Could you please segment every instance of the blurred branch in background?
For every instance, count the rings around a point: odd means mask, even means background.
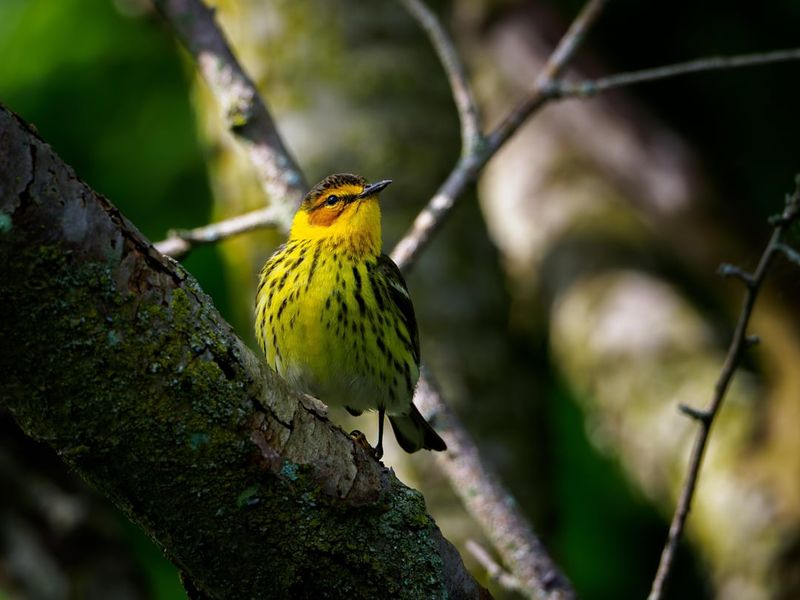
[[[403,0],[404,4],[431,38],[450,82],[462,126],[462,156],[445,181],[415,220],[411,229],[390,254],[402,271],[410,269],[417,255],[431,239],[456,204],[458,199],[488,161],[525,120],[537,112],[547,101],[555,98],[551,91],[579,47],[589,29],[602,10],[607,0],[590,0],[579,14],[554,51],[537,78],[532,92],[518,103],[494,130],[484,137],[481,133],[479,115],[465,71],[452,43],[436,17],[420,0]],[[215,52],[222,56],[220,64],[227,65],[243,80],[235,82],[246,87],[248,99],[258,98],[257,92],[236,61],[213,18],[213,10],[204,6],[200,0],[159,0],[156,4],[177,31],[192,54],[221,104],[224,113],[228,115],[231,93],[226,92],[225,79],[220,79],[218,70],[205,68],[203,39],[210,36],[214,41]],[[178,258],[189,252],[193,243],[211,239],[216,241],[257,228],[275,226],[275,218],[258,210],[250,218],[235,217],[232,223],[221,222],[195,230],[177,231],[165,241],[155,245],[166,254]],[[266,141],[265,145],[279,158],[284,150],[284,143],[273,144],[269,138],[278,135],[271,118],[262,134]],[[198,21],[203,27],[187,28],[173,21],[185,18],[189,13],[191,22]],[[251,158],[257,168],[261,157],[257,154]],[[261,139],[256,131],[253,140]],[[260,100],[255,106],[264,106]]]
[[[794,193],[786,196],[786,204],[782,214],[772,219],[774,230],[754,272],[750,274],[730,265],[722,265],[719,272],[723,276],[734,276],[742,281],[746,289],[741,312],[719,378],[714,387],[714,394],[708,406],[704,410],[680,404],[681,411],[698,422],[699,428],[693,445],[688,469],[678,503],[671,524],[667,541],[664,548],[648,600],[661,600],[670,575],[673,563],[691,505],[710,431],[740,362],[743,351],[758,340],[748,336],[746,332],[756,299],[775,255],[784,254],[794,258],[795,251],[784,244],[784,237],[787,231],[800,217],[800,175],[798,175]]]
[[[409,13],[416,19],[431,41],[444,69],[448,79],[458,113],[461,130],[461,140],[462,154],[468,154],[476,150],[476,146],[482,142],[482,129],[479,109],[477,105],[467,72],[451,38],[436,15],[422,0],[400,0]]]
[[[0,410],[0,489],[7,491],[0,495],[0,598],[63,600],[76,596],[76,590],[81,590],[81,598],[88,600],[104,600],[110,598],[146,598],[148,590],[145,579],[130,547],[121,540],[123,524],[114,511],[97,497],[83,482],[67,473],[61,460],[46,446],[36,442],[23,433],[8,413]]]
[[[800,49],[795,49],[722,57],[711,57],[649,69],[576,82],[565,81],[561,75],[587,30],[602,10],[605,0],[588,3],[536,81],[533,92],[506,115],[496,129],[484,136],[481,131],[480,116],[465,70],[456,50],[436,16],[421,0],[401,0],[430,37],[450,82],[462,129],[462,156],[450,175],[417,218],[411,230],[391,253],[397,264],[410,266],[416,255],[456,203],[457,199],[474,179],[485,164],[526,119],[534,114],[549,101],[574,97],[587,98],[615,88],[689,74],[770,64],[800,59]],[[262,228],[277,227],[287,230],[289,221],[284,210],[276,212],[261,209],[219,222],[194,229],[172,231],[167,239],[155,244],[159,251],[175,258],[181,258],[190,252],[193,246],[220,241],[232,236]],[[231,95],[215,69],[204,68],[198,44],[185,37],[196,35],[187,29],[176,28],[195,58],[221,105],[224,114],[230,114]],[[219,36],[222,42],[215,40],[213,46],[224,48],[220,53],[247,91],[247,97],[258,106],[263,104],[249,79],[238,64],[218,29],[213,37]],[[185,10],[198,15],[205,29],[214,27],[213,10],[206,7],[195,9],[193,5],[203,3],[187,0],[177,3],[180,9],[176,10],[165,0],[156,3],[167,18],[179,15]],[[263,139],[268,140],[276,130],[271,120]],[[291,195],[301,197],[306,188],[302,186],[300,190],[292,190]],[[256,155],[252,160],[257,167],[261,159]],[[239,127],[231,126],[232,131],[239,133]],[[256,140],[261,137],[256,133],[251,138]],[[265,183],[265,190],[270,198],[269,188]]]
[[[427,245],[453,209],[467,187],[472,183],[489,160],[530,116],[534,115],[550,98],[545,92],[562,74],[574,56],[589,29],[600,14],[607,0],[588,0],[547,60],[536,79],[533,90],[527,95],[505,116],[497,127],[471,148],[462,149],[462,156],[445,181],[414,221],[410,230],[391,252],[391,257],[404,272],[410,270],[419,254]]]
[[[513,496],[481,457],[478,448],[456,415],[444,403],[440,394],[428,373],[423,372],[415,397],[415,402],[423,414],[432,417],[448,446],[448,451],[436,456],[436,463],[447,475],[454,490],[496,548],[511,573],[511,579],[502,576],[502,582],[516,581],[513,589],[532,599],[560,599],[575,598],[575,593],[570,584],[549,556],[547,550],[532,530],[528,520],[521,512]]]
[[[471,539],[466,542],[465,546],[467,550],[486,571],[490,578],[498,583],[504,590],[521,592],[523,589],[519,581],[493,560],[489,553],[478,543]]]

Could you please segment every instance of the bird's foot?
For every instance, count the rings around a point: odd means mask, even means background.
[[[374,448],[370,445],[364,433],[359,430],[354,430],[350,432],[349,436],[354,442],[360,446],[369,454],[373,456],[378,460],[382,459],[383,453],[382,443],[377,446],[379,447]]]

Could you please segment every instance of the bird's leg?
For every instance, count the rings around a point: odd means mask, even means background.
[[[385,407],[381,405],[378,409],[379,419],[378,438],[378,442],[375,448],[375,455],[378,460],[382,459],[383,453],[383,448],[382,443],[384,424],[384,419]]]

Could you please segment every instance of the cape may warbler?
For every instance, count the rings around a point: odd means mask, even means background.
[[[377,195],[392,182],[388,179],[370,185],[360,176],[348,174],[329,175],[308,192],[294,218],[289,240],[275,252],[262,269],[256,300],[256,335],[270,366],[295,387],[331,405],[343,406],[355,416],[367,409],[378,409],[379,431],[375,454],[381,458],[384,414],[388,415],[397,440],[405,451],[414,452],[420,449],[446,450],[445,444],[411,402],[420,365],[418,333],[413,307],[401,273],[389,257],[381,253],[381,216]]]

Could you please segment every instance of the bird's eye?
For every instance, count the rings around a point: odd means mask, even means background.
[[[339,202],[339,200],[338,196],[334,195],[329,195],[324,203],[328,206],[333,206]]]

